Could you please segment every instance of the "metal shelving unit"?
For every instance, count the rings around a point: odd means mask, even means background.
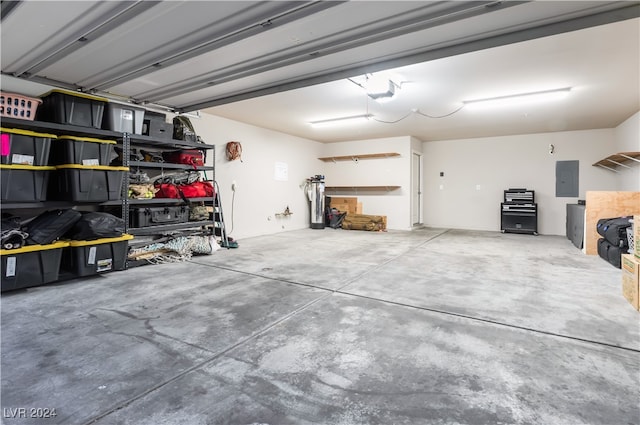
[[[185,149],[200,149],[212,152],[215,164],[215,145],[170,139],[162,139],[135,134],[117,132],[108,130],[39,121],[32,121],[7,117],[3,117],[1,123],[3,128],[15,128],[59,135],[65,135],[106,138],[118,140],[123,150],[123,166],[138,169],[173,170],[192,170],[205,173],[212,172],[207,178],[215,182],[215,166],[195,166],[180,164],[160,163],[141,161],[129,161],[129,156],[132,146],[166,150]],[[47,200],[42,202],[2,202],[1,207],[6,210],[19,209],[40,209],[71,208],[77,205],[103,207],[121,206],[121,218],[125,221],[125,232],[135,235],[151,235],[180,230],[195,229],[200,229],[205,226],[215,227],[216,220],[215,213],[210,221],[190,222],[135,228],[129,227],[129,217],[130,207],[170,205],[175,206],[188,204],[182,199],[159,198],[145,199],[128,199],[128,178],[125,178],[123,184],[121,200],[96,203],[89,202],[79,203],[68,201]],[[190,198],[189,203],[204,203],[212,207],[215,211],[217,207],[215,198]]]
[[[135,148],[143,148],[154,150],[197,149],[209,151],[213,154],[213,163],[215,163],[215,145],[170,139],[161,139],[134,134],[124,134],[121,139],[123,148],[123,164],[131,169],[150,170],[157,170],[161,171],[168,170],[182,170],[204,172],[210,171],[211,175],[206,178],[215,182],[215,166],[196,166],[161,162],[129,161],[131,150]],[[182,223],[176,223],[138,227],[130,227],[130,212],[132,207],[156,206],[173,206],[186,205],[190,203],[203,203],[215,209],[215,196],[203,198],[190,198],[188,203],[181,199],[168,198],[128,199],[129,182],[127,178],[123,185],[122,217],[125,221],[126,231],[136,236],[145,236],[162,235],[169,232],[192,229],[199,230],[206,226],[214,226],[215,216],[211,220],[201,221],[190,221]]]
[[[149,226],[138,228],[129,228],[127,233],[137,236],[150,236],[155,235],[181,230],[192,229],[197,227],[200,222],[199,227],[211,226],[214,224],[209,220],[204,221],[196,222],[195,221],[189,222],[179,223],[160,225]]]
[[[104,138],[109,139],[118,139],[123,137],[123,133],[106,130],[97,129],[89,127],[83,127],[64,124],[60,124],[40,121],[32,121],[7,117],[2,117],[1,122],[3,128],[15,128],[31,130],[37,132],[52,133],[58,135],[67,135]]]

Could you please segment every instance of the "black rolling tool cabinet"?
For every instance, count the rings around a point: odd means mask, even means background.
[[[527,233],[537,235],[538,231],[537,223],[538,209],[535,200],[535,191],[521,188],[510,188],[504,191],[504,198],[501,204],[501,232],[518,233]]]

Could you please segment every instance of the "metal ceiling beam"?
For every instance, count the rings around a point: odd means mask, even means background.
[[[16,7],[20,5],[21,3],[20,1],[8,0],[3,0],[1,1],[0,2],[0,21],[2,21],[6,19],[16,8]]]
[[[353,35],[354,29],[345,30],[346,36],[341,40],[330,40],[320,45],[308,42],[309,47],[300,46],[284,51],[276,52],[236,64],[234,67],[226,67],[224,71],[213,71],[185,82],[181,81],[174,84],[136,94],[135,97],[153,102],[166,98],[180,95],[191,91],[205,88],[272,70],[312,60],[320,56],[324,56],[344,51],[391,38],[397,37],[445,24],[525,3],[521,1],[502,3],[491,1],[481,2],[473,1],[469,2],[451,2],[452,7],[435,12],[432,11],[433,3],[395,16],[389,16],[362,26],[361,31]],[[393,23],[386,24],[389,20]]]
[[[270,2],[279,8],[271,10],[265,15],[246,23],[239,29],[201,41],[193,47],[186,50],[182,49],[178,51],[168,52],[161,57],[157,57],[143,64],[138,64],[134,68],[120,72],[116,75],[108,76],[87,86],[93,90],[100,91],[132,80],[156,71],[160,68],[170,66],[204,54],[263,32],[292,22],[314,14],[326,9],[345,3],[345,1],[314,1],[312,2]]]
[[[97,18],[62,41],[56,46],[49,49],[46,55],[32,60],[28,63],[20,67],[13,75],[19,77],[23,76],[27,78],[34,75],[78,49],[84,47],[104,34],[123,24],[134,17],[160,3],[157,1],[146,1],[141,0],[134,2],[118,2],[112,10]]]
[[[583,29],[595,26],[603,25],[640,17],[640,5],[636,3],[628,4],[623,7],[559,22],[534,27],[436,49],[419,52],[384,60],[375,60],[369,63],[348,66],[339,70],[321,74],[308,76],[267,86],[195,103],[183,105],[174,105],[174,109],[178,112],[186,112],[235,102],[338,80],[361,74],[371,73],[439,59],[500,46]]]

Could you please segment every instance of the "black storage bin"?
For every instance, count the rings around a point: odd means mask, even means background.
[[[67,242],[56,242],[56,243],[44,245],[32,245],[12,250],[0,250],[0,256],[2,268],[1,289],[2,292],[18,289],[37,286],[55,281],[59,279],[60,268],[63,249],[69,245]]]
[[[170,140],[173,136],[173,124],[166,122],[166,115],[164,114],[151,111],[146,111],[142,130],[141,134],[160,139],[165,139]]]
[[[119,237],[98,239],[89,241],[69,241],[69,247],[65,249],[62,255],[61,266],[61,271],[71,277],[79,277],[93,275],[110,271],[124,270],[126,266],[126,260],[128,252],[128,241],[133,239],[133,235],[125,234]]]
[[[35,132],[27,130],[19,129],[0,128],[1,133],[0,146],[0,163],[10,165],[21,165],[44,166],[49,165],[49,157],[51,140],[56,139],[56,135]]]
[[[8,165],[0,165],[0,183],[1,187],[0,200],[4,202],[6,201],[17,202],[38,202],[47,200],[47,188],[51,173],[56,169],[49,166]]]
[[[66,124],[100,129],[102,125],[103,115],[105,106],[108,99],[77,92],[56,89],[49,92],[42,96],[42,104],[37,111],[37,120],[62,124]]]
[[[142,134],[143,124],[146,110],[142,107],[136,106],[131,104],[112,101],[108,101],[106,104],[106,109],[103,116],[102,129],[133,134]]]
[[[143,227],[167,224],[183,223],[188,221],[189,215],[189,206],[167,206],[165,207],[156,207],[134,208],[130,210],[130,227]]]
[[[81,137],[62,135],[56,140],[52,142],[50,160],[51,165],[77,164],[86,166],[109,165],[114,155],[114,147],[117,141],[85,137]]]
[[[50,186],[50,190],[51,196],[57,196],[59,200],[68,200],[78,202],[103,202],[116,200],[120,200],[122,196],[122,188],[123,180],[129,169],[128,167],[92,166],[86,166],[74,164],[56,165],[55,183]]]

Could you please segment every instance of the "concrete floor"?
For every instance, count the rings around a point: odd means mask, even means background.
[[[309,229],[241,240],[239,248],[193,258],[193,262],[149,266],[2,295],[1,354],[3,424],[125,424],[148,425],[179,424],[331,424],[340,425],[375,424],[590,424],[625,425],[640,424],[640,315],[621,297],[621,272],[598,257],[584,255],[563,237],[433,229],[383,233]],[[57,416],[48,419],[14,418],[18,408],[55,409]]]

